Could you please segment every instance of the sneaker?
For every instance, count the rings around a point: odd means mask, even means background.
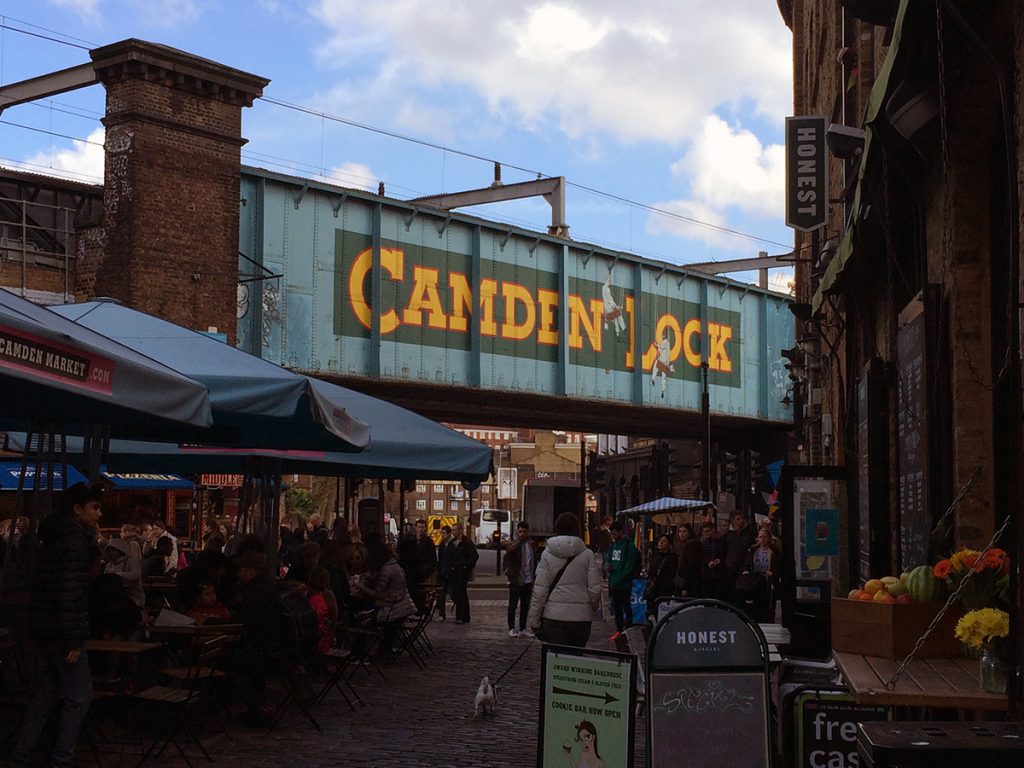
[[[454,623],[458,624],[462,624],[469,623],[464,620],[459,619],[455,619],[454,622]]]
[[[444,615],[440,615],[435,617],[435,621],[437,621],[443,623],[446,621],[446,617]]]
[[[509,637],[514,638],[519,637],[521,633],[516,629],[511,627],[508,631],[508,635]]]
[[[529,629],[524,629],[519,632],[519,636],[525,638],[532,639],[536,637],[534,633]]]
[[[612,642],[613,642],[622,636],[622,632],[617,630],[607,639]]]

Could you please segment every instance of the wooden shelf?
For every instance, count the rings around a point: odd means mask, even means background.
[[[999,711],[1008,710],[1007,696],[988,693],[981,689],[978,679],[978,660],[964,657],[928,658],[913,661],[902,673],[893,690],[888,690],[885,685],[899,667],[900,660],[836,652],[834,656],[848,686],[859,704]]]

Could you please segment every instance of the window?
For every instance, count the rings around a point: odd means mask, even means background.
[[[481,486],[479,490],[482,495],[490,495],[490,486]]]
[[[460,511],[459,510],[460,504],[458,501],[453,501],[451,502],[450,503],[450,510],[456,512]]]
[[[441,484],[434,484],[433,488],[433,492],[436,493],[443,493],[444,491],[444,486]]]
[[[426,511],[426,499],[417,499],[415,507],[417,511]]]
[[[436,511],[444,511],[444,501],[441,499],[437,499],[433,501],[433,509]]]
[[[420,494],[425,494],[427,491],[426,484],[417,484],[416,487],[416,492]]]

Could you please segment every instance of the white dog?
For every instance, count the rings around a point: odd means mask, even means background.
[[[475,717],[480,717],[486,715],[494,716],[494,711],[496,700],[496,695],[494,687],[491,684],[488,676],[484,676],[476,693],[474,706],[475,712]]]

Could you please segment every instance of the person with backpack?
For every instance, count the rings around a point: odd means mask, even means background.
[[[614,521],[610,527],[612,542],[609,552],[609,590],[611,603],[615,618],[616,631],[610,639],[617,639],[625,629],[633,624],[631,599],[634,574],[639,564],[639,553],[631,538],[624,536],[624,525],[619,521]]]
[[[455,606],[455,623],[462,624],[470,622],[470,608],[468,596],[468,583],[471,573],[479,559],[479,555],[472,538],[466,535],[462,524],[456,524],[453,528],[453,539],[449,546],[453,547],[451,551],[450,572],[448,582],[450,593]]]

